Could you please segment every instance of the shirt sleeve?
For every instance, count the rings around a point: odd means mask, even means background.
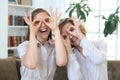
[[[82,47],[83,51],[83,55],[90,58],[91,61],[96,64],[99,64],[105,61],[106,61],[106,56],[107,48],[106,44],[102,41],[101,41],[95,44],[97,45],[95,45],[91,42],[90,42],[85,36],[85,38],[81,40],[80,45]]]
[[[81,80],[82,76],[80,69],[80,66],[76,58],[76,55],[72,53],[73,54],[68,54],[68,64],[67,64],[68,78],[70,80]]]
[[[17,47],[19,57],[21,58],[25,53],[27,49],[28,43],[28,41],[24,41],[23,43],[19,44],[18,49]]]

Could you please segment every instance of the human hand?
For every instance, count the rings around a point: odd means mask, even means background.
[[[68,30],[67,31],[70,35],[74,36],[81,40],[84,36],[81,31],[80,28],[80,24],[81,26],[83,21],[79,18],[81,17],[78,18],[72,17],[73,23],[74,21],[74,26],[70,26],[72,27]]]
[[[32,22],[32,12],[30,10],[30,14],[29,17],[25,14],[27,13],[25,13],[24,19],[26,23],[27,23],[31,33],[34,33],[32,34],[36,35],[40,26],[38,26],[34,25],[38,22],[34,19]],[[41,25],[41,22],[39,22],[38,25]]]
[[[66,32],[64,35],[62,34],[63,43],[66,49],[68,54],[71,54],[72,53],[72,49],[70,39],[68,35],[67,34]]]
[[[51,17],[46,18],[44,21],[44,22],[50,29],[54,31],[60,28],[58,28],[57,20],[60,18],[61,14],[58,14],[58,10],[57,7],[55,12],[54,13],[51,7],[50,9],[51,13]]]

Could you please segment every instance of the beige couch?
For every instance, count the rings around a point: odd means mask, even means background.
[[[120,80],[120,60],[109,60],[108,62],[107,60],[108,72],[108,80]],[[55,80],[68,80],[67,77],[67,72],[65,67],[61,68],[57,68],[55,76]],[[58,77],[59,77],[59,78],[58,79]]]
[[[12,57],[10,57],[6,59],[0,59],[0,80],[20,80],[21,76],[20,75],[20,60]],[[120,80],[120,61],[116,60],[118,61],[108,61],[108,76],[109,80]],[[67,75],[66,67],[60,67],[62,68],[58,67],[57,68],[55,75],[54,80],[68,80]]]

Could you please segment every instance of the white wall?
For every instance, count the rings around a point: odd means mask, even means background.
[[[8,7],[7,3],[8,5],[8,0],[2,0],[2,2],[0,2],[0,10],[1,8],[0,15],[0,58],[4,58],[8,57],[7,50],[7,45],[6,47],[7,43],[7,40],[8,36],[7,38],[8,32],[8,19],[7,21],[8,17],[7,14],[8,16],[7,12],[8,14]]]
[[[48,11],[50,11],[49,7],[50,9],[50,5],[53,9],[54,11],[57,7],[59,9],[57,10],[61,13],[62,13],[61,19],[62,18],[64,18],[66,16],[65,11],[67,8],[66,7],[67,3],[66,5],[66,0],[58,0],[60,1],[56,0],[34,0],[33,5],[35,8],[43,8],[47,10]]]

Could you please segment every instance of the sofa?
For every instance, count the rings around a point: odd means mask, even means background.
[[[16,59],[15,57],[9,57],[5,59],[0,59],[0,80],[20,80],[21,76],[20,75],[20,66],[21,64],[20,59]],[[120,80],[120,61],[118,60],[112,60],[110,61],[109,59],[108,63],[107,67],[108,65],[108,80]],[[66,67],[57,67],[54,78],[54,80],[68,80],[67,76],[67,72]]]

